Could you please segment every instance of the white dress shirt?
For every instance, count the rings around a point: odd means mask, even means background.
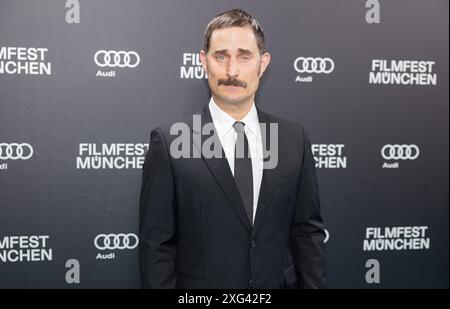
[[[263,172],[263,150],[259,121],[257,112],[254,102],[251,109],[240,122],[245,124],[244,128],[250,149],[253,177],[253,223],[255,218]],[[237,120],[222,110],[214,101],[212,96],[209,103],[209,108],[213,122],[223,148],[231,171],[234,177],[234,157],[235,145],[237,138],[237,134],[233,127],[233,125]]]

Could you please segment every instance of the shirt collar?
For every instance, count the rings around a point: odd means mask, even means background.
[[[211,97],[209,104],[209,108],[213,122],[218,132],[219,136],[225,136],[233,126],[236,121],[235,119],[220,108]],[[250,133],[256,134],[259,130],[259,122],[258,115],[254,101],[250,110],[244,117],[241,121],[245,124],[246,132],[250,131]]]

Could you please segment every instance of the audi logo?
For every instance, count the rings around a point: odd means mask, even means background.
[[[324,229],[325,235],[324,243],[327,243],[330,237],[328,230]]]
[[[126,67],[133,68],[137,66],[140,62],[140,56],[134,51],[116,51],[110,50],[108,51],[104,50],[100,50],[95,53],[94,58],[95,63],[100,67],[117,67],[122,68]]]
[[[132,233],[128,234],[121,233],[119,234],[100,234],[95,238],[94,243],[96,248],[100,250],[116,250],[133,249],[137,247],[139,243],[138,235]]]
[[[403,144],[403,145],[396,144],[394,145],[388,144],[382,147],[381,153],[382,157],[386,160],[414,160],[419,157],[420,151],[418,146],[413,144],[411,145],[407,145]]]
[[[299,73],[323,73],[328,74],[333,71],[335,66],[334,61],[330,58],[324,58],[302,57],[298,57],[294,62],[294,69]]]
[[[33,154],[33,149],[31,145],[27,143],[0,143],[0,160],[19,160],[19,159],[23,160],[27,160],[31,158]]]

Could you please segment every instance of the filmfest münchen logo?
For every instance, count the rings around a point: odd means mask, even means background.
[[[52,70],[51,62],[48,61],[47,56],[48,49],[40,47],[14,47],[0,46],[0,74],[19,75],[51,75],[51,68]]]
[[[49,243],[50,235],[22,235],[20,236],[3,236],[0,240],[0,262],[5,263],[28,262],[37,262],[52,261],[53,255],[53,249],[49,247]]]
[[[207,79],[207,74],[202,65],[200,59],[200,53],[182,53],[182,64],[180,67],[180,79]]]
[[[371,70],[369,73],[369,84],[390,85],[435,86],[437,83],[437,75],[434,71],[435,65],[435,61],[427,60],[398,60],[376,59],[372,59]]]
[[[34,150],[32,146],[28,143],[0,143],[0,170],[8,170],[8,161],[18,161],[29,160],[33,155]]]
[[[365,238],[363,242],[363,251],[394,251],[417,250],[426,250],[430,249],[430,237],[428,236],[429,228],[428,226],[395,226],[391,227],[367,227],[366,229]]]
[[[313,82],[313,77],[322,74],[327,75],[333,72],[335,67],[335,63],[331,58],[327,57],[305,57],[301,56],[294,60],[293,66],[295,70],[298,74],[295,79],[295,82],[308,83]]]
[[[347,157],[344,153],[345,145],[343,144],[312,144],[311,147],[312,153],[314,157],[315,163],[316,168],[345,169],[347,166]]]
[[[96,75],[98,77],[116,77],[116,69],[122,69],[126,68],[131,69],[136,68],[140,62],[140,58],[139,54],[135,51],[113,50],[100,50],[95,53],[94,57],[94,61],[99,68]]]
[[[78,149],[78,155],[76,158],[76,168],[81,170],[88,169],[93,169],[97,170],[102,169],[141,169],[145,159],[145,155],[149,148],[149,144],[141,143],[80,143]]]

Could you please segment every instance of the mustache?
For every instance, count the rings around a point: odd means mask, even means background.
[[[246,88],[247,86],[248,85],[244,82],[234,78],[229,78],[227,79],[219,79],[218,81],[218,85],[233,86],[241,87]]]

